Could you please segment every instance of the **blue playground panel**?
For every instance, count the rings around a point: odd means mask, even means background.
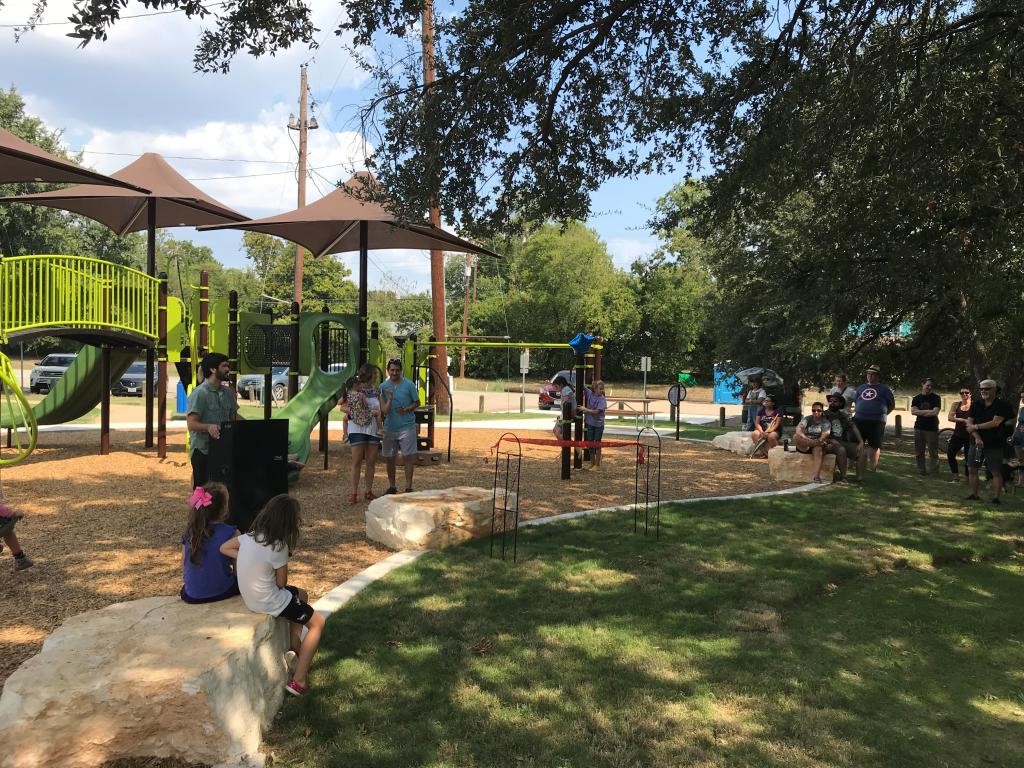
[[[176,412],[180,414],[185,414],[187,407],[187,397],[183,383],[179,381],[177,384],[176,393]]]
[[[717,404],[741,404],[740,392],[742,386],[740,382],[734,375],[730,374],[716,366],[714,372],[713,402]]]

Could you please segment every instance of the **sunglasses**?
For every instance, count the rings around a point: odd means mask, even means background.
[[[387,366],[389,367],[393,365],[402,366],[402,360],[399,358],[392,358],[387,361]]]
[[[960,394],[965,395],[971,394],[970,390],[962,390],[961,389]]]

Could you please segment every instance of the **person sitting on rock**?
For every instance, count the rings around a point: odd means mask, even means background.
[[[751,456],[764,457],[770,449],[779,445],[783,434],[783,419],[781,411],[777,410],[774,397],[770,395],[765,395],[757,414],[752,435],[754,448]]]
[[[824,416],[824,405],[820,402],[812,403],[811,415],[804,417],[798,425],[795,434],[796,450],[801,453],[813,455],[813,470],[812,483],[825,483],[821,476],[821,471],[826,447],[829,442],[831,431],[831,424]]]
[[[844,396],[834,393],[827,396],[828,408],[824,413],[824,418],[830,422],[830,440],[825,452],[835,454],[838,473],[837,480],[841,482],[847,479],[848,459],[852,459],[856,470],[855,482],[861,482],[861,468],[857,461],[860,451],[864,449],[865,441],[845,408],[847,404]]]

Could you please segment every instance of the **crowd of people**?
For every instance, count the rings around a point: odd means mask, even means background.
[[[866,468],[875,471],[878,467],[888,414],[895,410],[895,397],[891,389],[881,382],[881,370],[876,364],[865,370],[865,382],[855,388],[849,385],[844,374],[837,375],[826,396],[827,407],[821,402],[812,403],[810,414],[799,421],[794,432],[794,450],[812,456],[812,482],[826,482],[821,475],[825,455],[836,455],[835,480],[861,482]],[[967,500],[980,501],[980,475],[983,470],[991,482],[991,504],[999,505],[1004,486],[1010,482],[1024,485],[1024,390],[1020,394],[1021,406],[1015,414],[1011,405],[1000,397],[996,381],[985,379],[979,383],[977,398],[969,387],[961,388],[959,401],[951,405],[946,420],[953,428],[946,455],[952,481],[961,481],[960,454],[970,488]],[[929,378],[921,383],[921,392],[912,398],[909,412],[915,417],[914,440],[917,471],[921,476],[938,472],[941,399],[934,391],[934,381]],[[789,442],[784,436],[784,420],[773,398],[753,383],[750,389],[761,403],[752,419],[754,455],[766,455],[769,450],[781,444],[787,450]],[[851,460],[855,468],[852,478],[847,474]]]

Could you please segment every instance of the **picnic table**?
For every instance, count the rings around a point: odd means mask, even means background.
[[[654,423],[657,413],[651,409],[651,405],[662,400],[658,398],[628,397],[606,397],[607,406],[606,417],[615,411],[620,421],[627,415],[635,418],[638,428],[642,421],[644,426]]]

